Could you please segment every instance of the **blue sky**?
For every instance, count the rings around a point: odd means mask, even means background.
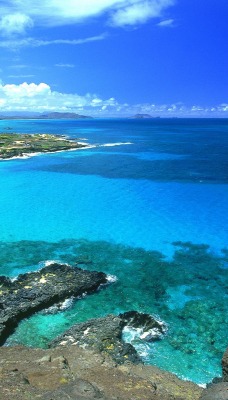
[[[228,117],[228,0],[56,0],[1,0],[0,11],[0,114],[6,112],[39,112],[54,111],[73,112],[100,117],[119,116],[129,116],[138,113],[147,113],[153,116]]]

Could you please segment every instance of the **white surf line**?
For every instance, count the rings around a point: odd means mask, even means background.
[[[25,153],[19,156],[15,156],[8,158],[1,158],[0,156],[0,161],[7,161],[17,159],[26,159],[37,156],[42,155],[48,154],[52,154],[64,152],[88,149],[93,148],[98,146],[94,145],[85,145],[84,147],[74,148],[60,150],[54,151],[39,152],[29,153]],[[81,144],[85,144],[83,143],[78,143]]]
[[[86,144],[82,142],[77,142],[78,144],[85,145],[84,147],[74,148],[67,149],[54,151],[41,152],[27,153],[22,154],[24,155],[19,156],[15,156],[8,158],[1,158],[0,156],[0,161],[7,161],[17,159],[26,159],[37,156],[42,155],[48,154],[52,154],[71,151],[85,150],[93,148],[108,147],[112,147],[116,146],[134,144],[131,142],[124,142],[110,143],[94,145],[90,144]]]
[[[134,144],[131,142],[119,142],[115,143],[108,143],[101,145],[96,146],[98,147],[110,147],[124,145]]]

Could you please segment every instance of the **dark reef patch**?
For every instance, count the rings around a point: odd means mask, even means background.
[[[222,165],[218,162],[217,157],[203,158],[198,155],[197,160],[194,157],[188,156],[178,159],[174,156],[174,159],[146,160],[130,154],[113,154],[109,150],[109,154],[100,152],[98,154],[94,153],[89,155],[89,159],[85,156],[72,159],[67,159],[57,164],[53,163],[40,167],[40,170],[48,171],[58,173],[64,173],[82,175],[96,175],[111,179],[144,179],[161,182],[177,182],[201,184],[206,183],[223,184],[228,182],[228,164],[224,154]]]
[[[218,365],[227,345],[226,318],[227,308],[225,299],[228,283],[227,264],[228,258],[226,249],[220,255],[215,253],[205,244],[199,245],[191,243],[176,242],[174,246],[175,252],[172,260],[167,260],[161,253],[102,241],[94,241],[69,239],[53,243],[39,241],[1,242],[0,247],[0,262],[2,275],[16,276],[20,273],[38,269],[44,265],[39,260],[57,260],[62,263],[67,263],[78,266],[89,271],[98,270],[117,277],[117,281],[106,290],[99,291],[94,295],[88,296],[82,301],[73,302],[72,308],[50,314],[49,310],[39,313],[20,323],[16,331],[6,343],[11,345],[19,343],[36,347],[46,347],[48,342],[75,324],[110,314],[118,314],[134,309],[140,312],[157,315],[168,324],[168,333],[162,341],[167,344],[168,352],[172,348],[176,353],[177,357],[183,355],[188,362],[190,370],[196,363],[200,369],[199,363],[208,356],[210,365],[216,360]]]

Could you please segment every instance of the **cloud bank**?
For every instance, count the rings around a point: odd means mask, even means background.
[[[107,24],[118,27],[130,26],[135,25],[142,24],[153,18],[161,17],[164,11],[175,3],[175,0],[82,0],[42,0],[42,6],[40,0],[2,0],[0,7],[0,33],[6,36],[17,34],[25,34],[27,30],[33,26],[48,27],[53,27],[79,23],[89,19],[101,16],[105,16]]]
[[[114,98],[111,98],[106,100],[102,100],[94,94],[86,94],[84,97],[77,94],[69,94],[52,91],[49,85],[45,83],[41,83],[37,84],[33,83],[29,84],[25,82],[19,85],[13,84],[8,84],[4,85],[0,84],[0,112],[17,111],[39,112],[48,111],[76,111],[89,110],[93,111],[95,107],[99,110],[103,107],[116,107],[117,104]]]
[[[99,117],[107,117],[114,116],[119,117],[132,116],[139,113],[145,114],[149,114],[154,117],[158,116],[163,117],[228,117],[228,104],[224,103],[213,107],[202,107],[198,105],[193,105],[187,108],[183,103],[173,104],[166,104],[158,105],[149,103],[132,105],[126,103],[122,104],[112,97],[108,99],[101,99],[98,95],[89,93],[83,96],[73,93],[64,93],[53,91],[49,85],[45,83],[38,84],[25,82],[19,85],[11,84],[4,85],[0,82],[0,114],[6,112],[47,112],[51,111],[85,113],[83,114]]]

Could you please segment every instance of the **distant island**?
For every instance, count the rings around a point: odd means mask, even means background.
[[[62,135],[42,134],[28,134],[6,133],[0,133],[0,159],[8,159],[16,157],[22,157],[31,155],[37,153],[54,152],[66,150],[70,150],[87,147],[89,146],[86,144],[80,143],[75,140],[71,140]]]
[[[2,120],[7,119],[90,119],[93,117],[89,116],[82,115],[75,113],[71,113],[65,112],[67,113],[56,112],[53,112],[49,113],[40,114],[32,115],[0,115],[0,119]]]
[[[149,119],[160,118],[160,116],[154,117],[149,114],[137,114],[128,118],[133,119]]]
[[[51,112],[53,113],[42,114],[39,116],[38,117],[38,118],[43,119],[86,119],[91,118],[93,117],[78,114],[76,113],[69,113]]]

